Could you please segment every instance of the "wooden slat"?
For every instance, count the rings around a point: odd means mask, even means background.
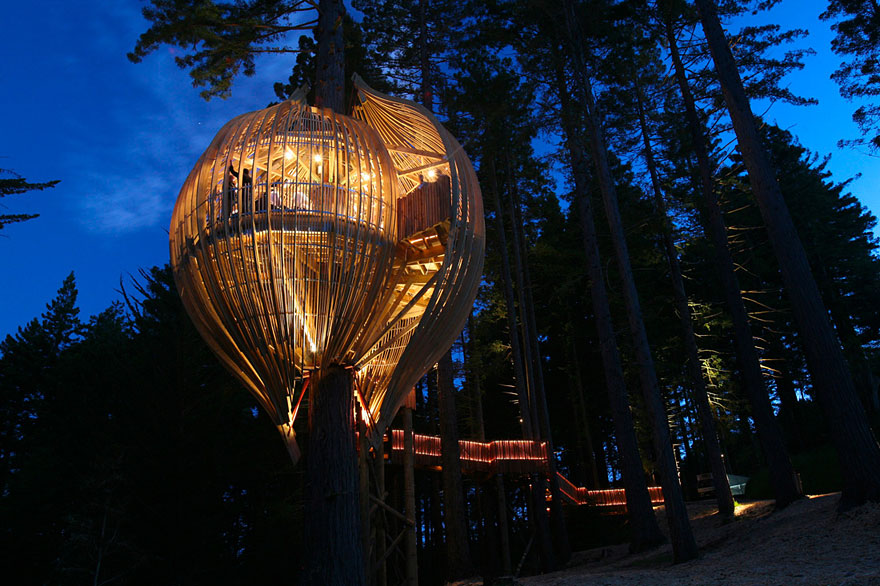
[[[236,117],[223,127],[196,164],[180,191],[170,226],[171,261],[184,305],[209,346],[267,410],[290,448],[295,448],[293,426],[309,373],[330,362],[359,367],[357,381],[364,402],[378,420],[369,431],[373,442],[381,434],[421,374],[431,367],[461,331],[479,286],[485,245],[482,204],[474,170],[458,143],[428,111],[412,102],[384,96],[358,81],[359,104],[354,118],[307,106],[300,91],[297,99]],[[430,169],[437,171],[420,179],[414,175]]]

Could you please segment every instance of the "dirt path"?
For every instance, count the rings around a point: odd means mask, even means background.
[[[677,565],[671,565],[672,553],[669,545],[646,553],[629,556],[625,545],[601,548],[576,553],[567,569],[551,574],[519,579],[523,585],[570,586],[584,584],[620,585],[692,584],[777,585],[798,584],[870,585],[880,586],[880,504],[868,504],[839,515],[836,510],[839,493],[799,500],[780,512],[773,512],[772,501],[759,501],[738,505],[736,522],[721,525],[710,504],[689,504],[688,508],[701,553],[700,559]],[[665,526],[662,508],[657,511],[661,526]]]

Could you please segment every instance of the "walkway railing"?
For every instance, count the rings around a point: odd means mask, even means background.
[[[549,473],[547,442],[523,440],[498,440],[490,442],[480,442],[468,440],[459,440],[462,473],[497,473],[510,474]],[[576,486],[563,475],[557,472],[561,492],[565,501],[572,504],[605,507],[626,507],[625,489],[592,490]],[[437,436],[414,434],[415,467],[420,468],[441,468],[441,438]],[[403,463],[404,439],[402,430],[391,430],[391,448],[389,456],[391,461],[398,464]],[[663,504],[663,498],[661,486],[647,487],[653,504]]]
[[[626,506],[626,495],[624,489],[612,489],[592,490],[576,486],[560,473],[556,472],[560,487],[560,491],[565,499],[572,504],[606,507]],[[657,486],[648,487],[649,495],[653,504],[662,504],[664,501],[661,487]]]
[[[489,442],[479,442],[462,439],[459,443],[461,464],[463,473],[489,473],[522,474],[537,472],[548,473],[548,464],[547,443],[523,440],[500,440]],[[442,467],[440,436],[433,436],[414,434],[415,467]],[[401,464],[403,455],[403,430],[392,430],[391,453],[391,461]]]

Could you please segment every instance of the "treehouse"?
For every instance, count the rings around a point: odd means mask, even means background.
[[[295,461],[299,457],[293,426],[312,371],[333,363],[354,369],[357,398],[372,442],[376,443],[418,379],[449,347],[467,319],[481,276],[485,239],[480,192],[472,166],[460,145],[426,109],[409,101],[383,96],[356,79],[359,100],[352,117],[305,105],[303,91],[289,101],[233,119],[222,128],[185,181],[172,215],[170,246],[175,279],[188,313],[218,357],[245,385],[277,424]]]

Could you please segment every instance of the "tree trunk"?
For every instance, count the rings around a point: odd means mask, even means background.
[[[704,378],[702,372],[689,304],[672,235],[672,228],[667,212],[654,159],[652,145],[649,137],[643,105],[641,88],[637,84],[636,91],[637,105],[644,146],[644,154],[651,180],[656,210],[662,222],[662,237],[673,288],[675,304],[679,317],[685,348],[685,356],[689,375],[692,385],[692,397],[696,403],[701,432],[713,475],[713,481],[719,512],[722,518],[729,520],[734,516],[734,503],[726,473]]]
[[[653,443],[662,486],[675,563],[687,561],[696,558],[698,551],[688,518],[681,487],[677,477],[675,461],[670,438],[666,409],[657,380],[631,267],[614,184],[607,158],[606,147],[580,40],[580,32],[575,29],[577,23],[571,0],[566,1],[567,23],[572,44],[572,50],[577,69],[576,78],[580,86],[585,108],[585,116],[590,136],[591,150],[621,278],[625,305],[645,402],[651,421]]]
[[[777,357],[778,371],[775,376],[776,388],[777,395],[780,401],[779,419],[785,425],[792,451],[796,452],[805,445],[802,435],[798,400],[794,384],[794,376],[793,371],[794,367],[790,352],[777,335],[771,342],[772,353]]]
[[[431,87],[430,57],[428,50],[428,33],[426,12],[429,0],[419,0],[418,6],[419,14],[419,37],[418,42],[421,76],[421,100],[423,105],[430,111],[432,110],[433,98]]]
[[[498,554],[500,566],[504,575],[509,575],[511,571],[510,548],[506,513],[499,516],[499,511],[506,511],[506,499],[503,476],[497,473],[494,479],[482,484],[481,489],[485,497],[486,525],[486,539],[492,555]],[[475,435],[478,441],[484,442],[486,438],[482,402],[482,394],[478,369],[473,368],[476,362],[474,350],[473,335],[474,329],[473,312],[470,313],[467,328],[468,335],[466,344],[468,363],[467,375],[469,380],[474,405]],[[497,518],[497,536],[491,520]],[[489,506],[496,505],[494,512],[489,512]]]
[[[533,400],[533,410],[537,408],[536,428],[541,430],[541,435],[546,441],[548,446],[549,476],[548,480],[551,496],[551,524],[555,547],[555,557],[558,563],[563,564],[570,560],[571,553],[567,530],[562,510],[562,496],[558,479],[554,445],[544,384],[542,358],[539,345],[525,241],[525,237],[522,230],[523,220],[520,211],[521,202],[509,158],[507,160],[510,185],[510,214],[513,238],[514,257],[517,268],[517,282],[520,295],[520,311],[522,318],[525,344],[528,348],[533,375],[530,380],[534,383],[532,396]]]
[[[437,375],[441,446],[444,513],[444,521],[446,532],[446,572],[447,580],[452,581],[469,576],[473,573],[470,556],[467,527],[467,518],[460,460],[460,454],[455,405],[453,363],[450,349],[441,358],[437,366]]]
[[[573,371],[572,381],[575,390],[574,397],[577,411],[580,420],[579,429],[579,440],[583,445],[584,458],[589,480],[588,486],[594,489],[599,489],[602,485],[599,479],[599,474],[589,418],[586,408],[583,380],[579,363],[577,358],[578,354],[575,340],[572,336],[570,350],[571,350],[570,361]]]
[[[722,212],[714,186],[706,139],[701,128],[694,100],[690,91],[684,67],[679,55],[671,20],[667,17],[665,26],[676,77],[686,109],[686,118],[699,168],[702,191],[708,213],[706,219],[709,236],[715,253],[717,266],[727,307],[731,315],[737,359],[744,389],[748,398],[762,450],[767,458],[777,507],[784,507],[801,496],[779,424],[774,417],[748,318],[727,240],[727,234]]]
[[[473,311],[468,316],[467,329],[467,340],[464,346],[466,353],[466,379],[471,396],[471,401],[473,405],[474,436],[481,442],[485,442],[485,431],[482,401],[482,394],[479,370],[477,360],[475,356],[473,337],[474,328]]]
[[[307,557],[307,583],[345,586],[364,584],[364,572],[358,490],[357,453],[355,446],[353,371],[338,365],[332,365],[312,372],[309,412],[309,443],[307,471],[307,489],[306,530],[309,553]]]
[[[318,47],[316,62],[316,80],[315,93],[317,106],[331,109],[337,113],[344,114],[345,83],[343,26],[342,22],[345,12],[345,8],[341,0],[319,0],[319,16],[317,29]]]
[[[833,330],[802,246],[776,180],[775,172],[761,144],[752,113],[737,67],[725,37],[713,3],[709,0],[697,0],[701,20],[747,170],[754,195],[758,202],[793,310],[814,385],[815,393],[827,417],[840,462],[843,481],[841,508],[847,508],[869,501],[880,501],[880,448],[861,404],[839,342]]]
[[[515,386],[520,407],[521,425],[524,439],[535,440],[536,436],[526,381],[523,355],[516,320],[516,307],[510,266],[507,254],[508,249],[503,220],[503,211],[500,200],[494,156],[490,155],[487,159],[488,172],[495,210],[495,221],[502,266],[501,275],[507,308],[507,319],[510,332],[511,347],[514,368]],[[545,571],[549,571],[553,566],[551,540],[543,496],[538,489],[540,484],[535,474],[533,478],[529,509],[530,517],[538,537]]]
[[[852,319],[841,300],[841,295],[833,279],[828,273],[824,265],[820,264],[817,268],[816,275],[835,326],[853,375],[855,386],[863,401],[864,406],[868,412],[880,412],[880,398],[878,394],[877,382],[873,375],[870,362],[864,351],[853,324]]]
[[[618,349],[613,326],[589,195],[587,188],[588,181],[585,156],[572,120],[571,107],[562,69],[560,62],[557,68],[558,93],[562,103],[562,122],[575,183],[575,191],[581,219],[593,307],[609,399],[615,430],[627,503],[627,509],[632,528],[630,550],[634,552],[646,550],[663,542],[664,538],[656,521],[643,470]]]

